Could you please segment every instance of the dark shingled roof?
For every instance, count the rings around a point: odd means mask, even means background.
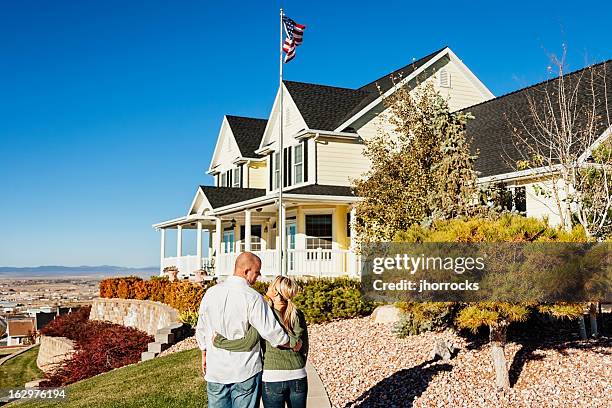
[[[267,123],[267,119],[263,119],[226,115],[230,127],[237,143],[242,156],[250,158],[255,158],[260,157],[255,152],[259,147]]]
[[[517,146],[517,141],[513,128],[518,129],[525,136],[525,127],[532,132],[537,131],[531,119],[529,103],[530,97],[539,107],[544,105],[538,101],[543,101],[546,92],[553,94],[558,90],[558,83],[557,79],[551,79],[488,101],[463,109],[462,112],[470,112],[475,118],[468,121],[466,128],[467,136],[472,139],[472,149],[474,153],[478,150],[479,156],[475,163],[476,170],[480,172],[479,177],[498,175],[515,171],[516,161],[524,159],[521,150],[525,151],[526,147]],[[593,69],[595,74],[596,93],[601,96],[601,101],[598,105],[599,113],[601,119],[595,132],[599,135],[607,128],[608,124],[605,116],[603,99],[604,91],[603,74],[608,78],[607,95],[608,103],[612,103],[612,59],[605,62],[565,75],[566,85],[573,89],[578,80],[578,103],[587,108],[591,107],[592,103],[589,99],[590,93],[591,77],[589,69]]]
[[[266,195],[266,189],[245,188],[223,187],[207,186],[200,186],[200,188],[214,209],[236,203]]]
[[[343,196],[348,196],[353,197],[354,195],[351,190],[351,187],[347,186],[330,185],[326,185],[312,184],[314,185],[309,185],[292,189],[289,189],[284,192],[287,194],[297,194],[320,195]]]
[[[385,92],[393,86],[392,78],[396,80],[399,78],[403,79],[410,75],[428,62],[438,54],[447,48],[446,46],[422,58],[383,76],[359,88],[359,90],[371,92],[379,96],[379,91],[378,87],[380,87],[380,91]]]
[[[393,84],[390,76],[404,78],[417,70],[446,48],[445,47],[392,72],[387,74],[376,80],[357,89],[345,88],[314,84],[289,81],[283,81],[307,125],[311,129],[332,131],[356,114],[369,104],[380,96],[379,85],[382,92],[386,92]]]
[[[340,120],[366,97],[368,96],[368,92],[346,88],[289,81],[283,81],[286,87],[307,125],[309,129],[322,130],[328,130],[333,131],[341,124]]]

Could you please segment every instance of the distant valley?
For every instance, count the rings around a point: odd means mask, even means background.
[[[107,277],[135,275],[144,278],[159,274],[159,267],[151,266],[153,267],[132,268],[108,265],[94,266],[78,266],[74,267],[50,265],[51,266],[23,267],[0,267],[0,279],[31,278],[53,278],[82,277],[103,278]]]

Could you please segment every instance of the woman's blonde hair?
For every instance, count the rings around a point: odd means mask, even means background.
[[[286,308],[282,316],[282,322],[285,328],[293,334],[292,326],[297,317],[297,308],[292,300],[299,293],[299,287],[295,281],[287,277],[281,276],[277,276],[274,281],[269,286],[275,290],[287,304]]]

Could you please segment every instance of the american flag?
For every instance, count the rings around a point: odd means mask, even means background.
[[[286,34],[286,37],[283,46],[283,50],[286,54],[284,61],[285,64],[295,57],[295,51],[297,46],[301,45],[303,38],[303,34],[306,26],[298,24],[293,20],[283,15],[283,23]]]

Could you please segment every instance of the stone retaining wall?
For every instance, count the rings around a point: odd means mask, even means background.
[[[98,298],[93,300],[90,315],[90,320],[101,320],[139,329],[150,335],[155,336],[159,329],[180,323],[179,314],[177,310],[163,303],[144,300],[109,298]]]
[[[37,365],[42,371],[47,372],[51,371],[63,361],[69,358],[74,351],[74,342],[64,337],[51,337],[42,335],[40,338],[40,346],[37,359]]]

